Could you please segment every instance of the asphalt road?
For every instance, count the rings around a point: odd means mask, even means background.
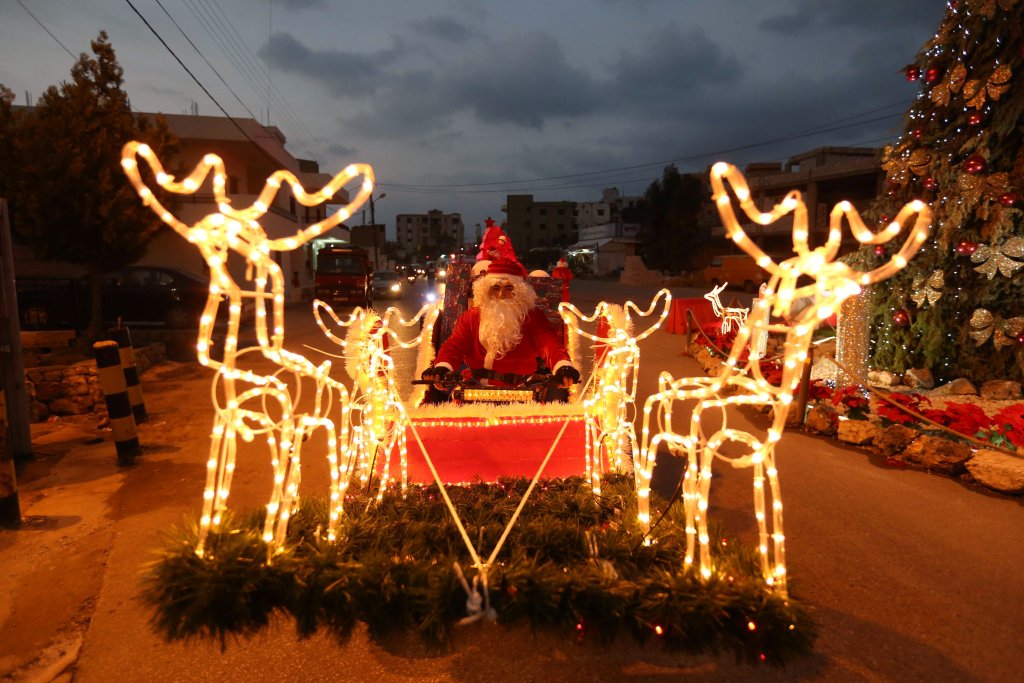
[[[431,657],[407,641],[374,645],[361,630],[343,645],[322,636],[298,642],[289,623],[278,623],[264,635],[230,644],[224,653],[212,643],[165,644],[147,628],[148,615],[137,600],[139,575],[163,528],[187,518],[199,505],[210,419],[208,371],[185,366],[168,375],[143,378],[152,419],[141,431],[147,454],[128,470],[114,468],[110,445],[81,442],[55,459],[41,458],[22,491],[26,515],[53,521],[0,546],[0,565],[16,575],[22,562],[32,562],[35,569],[14,588],[40,605],[36,620],[43,619],[46,601],[82,600],[89,614],[66,650],[77,655],[73,679],[83,681],[328,681],[556,681],[625,680],[1024,681],[1021,649],[1024,607],[1024,503],[968,487],[945,476],[888,467],[866,453],[798,432],[787,432],[777,448],[792,594],[812,608],[820,630],[814,654],[782,669],[739,667],[726,657],[672,658],[624,642],[605,647],[572,644],[521,632],[511,634],[482,623],[462,630],[456,652]],[[710,513],[731,535],[749,541],[755,532],[750,472],[717,468]],[[677,376],[699,372],[692,360],[679,354],[682,338],[658,332],[641,343],[640,397],[652,392],[659,372],[666,370]],[[231,504],[236,510],[265,502],[269,472],[265,457],[241,452]],[[587,313],[602,298],[648,304],[655,289],[576,280],[572,300]],[[317,359],[315,348],[335,353],[304,307],[288,310],[287,346]],[[303,457],[303,488],[318,494],[327,470],[315,457]],[[656,486],[671,490],[681,465],[663,453],[656,474]],[[13,593],[14,615],[26,610]],[[744,414],[736,419],[756,423],[764,418]],[[416,300],[409,294],[402,304],[411,309]],[[305,452],[317,452],[314,438]]]

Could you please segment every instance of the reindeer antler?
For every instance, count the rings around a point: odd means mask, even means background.
[[[226,172],[223,160],[215,154],[207,154],[186,178],[180,182],[167,173],[151,148],[143,142],[129,141],[122,149],[122,166],[145,204],[151,207],[167,223],[189,239],[190,226],[177,219],[158,200],[142,179],[135,157],[140,156],[152,167],[158,184],[166,190],[178,194],[192,194],[202,186],[209,174],[213,172],[212,186],[219,213],[225,218],[251,225],[267,212],[283,182],[288,183],[297,201],[305,206],[315,206],[330,200],[339,189],[361,175],[363,180],[356,197],[346,205],[323,220],[297,232],[295,236],[266,241],[267,248],[278,251],[290,251],[348,219],[367,199],[373,190],[374,178],[372,167],[366,164],[351,164],[332,178],[330,182],[317,192],[307,193],[296,176],[287,170],[278,170],[268,178],[258,198],[249,207],[237,210],[231,207],[231,201],[225,192]]]

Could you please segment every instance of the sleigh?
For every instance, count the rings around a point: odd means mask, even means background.
[[[584,315],[567,300],[562,280],[543,277],[527,278],[538,294],[538,305],[565,342],[574,366],[584,371],[583,382],[572,389],[568,402],[543,402],[528,388],[459,387],[452,404],[427,405],[422,402],[426,387],[417,382],[410,397],[403,398],[395,374],[419,377],[454,328],[455,322],[469,304],[472,262],[458,260],[450,265],[448,281],[442,301],[424,307],[411,321],[403,321],[395,308],[380,314],[357,308],[349,320],[339,320],[322,301],[313,305],[327,335],[340,343],[337,327],[349,329],[344,345],[351,366],[370,370],[354,377],[353,437],[358,452],[354,462],[363,480],[377,478],[381,493],[390,482],[409,483],[492,481],[505,477],[554,477],[587,476],[598,486],[602,473],[633,471],[633,456],[638,452],[632,421],[639,353],[631,331],[633,318],[655,318],[639,339],[656,329],[668,314],[669,292],[660,292],[646,312],[629,302],[623,307],[602,303],[591,315]],[[417,348],[416,369],[396,368],[391,350]],[[593,342],[590,355],[581,351],[580,338]],[[412,340],[402,331],[420,328]]]

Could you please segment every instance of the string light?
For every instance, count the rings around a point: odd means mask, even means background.
[[[647,398],[644,408],[640,462],[644,471],[638,478],[638,521],[646,531],[650,526],[649,486],[658,446],[664,442],[671,449],[684,449],[689,459],[683,478],[683,498],[686,521],[687,549],[683,563],[692,567],[697,543],[700,550],[699,574],[706,579],[713,575],[706,513],[715,457],[739,468],[752,468],[756,520],[759,532],[759,557],[765,584],[786,595],[786,578],[782,507],[774,452],[785,426],[817,323],[833,314],[846,299],[860,294],[863,287],[887,278],[902,268],[924,243],[930,224],[930,209],[918,200],[905,205],[894,220],[876,234],[867,228],[850,202],[839,202],[831,212],[827,243],[812,250],[808,245],[807,210],[798,191],[792,191],[768,212],[761,212],[753,203],[745,178],[735,167],[720,161],[711,169],[712,194],[728,236],[771,275],[757,305],[737,334],[728,359],[718,376],[674,379],[668,372],[660,375],[657,393]],[[749,219],[767,226],[792,213],[794,257],[777,264],[758,247],[740,227],[726,181]],[[841,225],[847,223],[857,240],[864,244],[884,244],[895,238],[913,217],[913,223],[902,246],[884,265],[867,272],[857,272],[835,259],[841,242]],[[757,353],[742,357],[752,336],[770,333],[784,334],[784,361],[780,385],[774,386],[763,377]],[[742,405],[771,407],[773,419],[764,440],[748,432],[729,426],[727,408]],[[671,419],[674,401],[696,400],[687,427],[676,427]],[[704,414],[708,411],[716,411],[721,423],[713,432],[706,432]],[[719,450],[730,442],[745,447],[746,453],[732,458]],[[792,321],[794,301],[805,298],[812,303]],[[771,497],[771,533],[765,507],[766,489]],[[650,424],[653,414],[659,417],[660,429],[652,435]],[[788,321],[783,324],[772,324],[771,314]],[[811,284],[799,285],[800,277],[810,278]]]
[[[331,179],[319,192],[307,193],[296,176],[287,171],[276,171],[267,181],[257,199],[248,207],[235,209],[225,192],[227,172],[222,158],[208,153],[181,182],[166,172],[150,146],[133,140],[123,146],[121,165],[145,205],[198,249],[209,267],[210,289],[201,317],[196,347],[199,363],[216,370],[211,389],[215,415],[196,553],[202,556],[210,529],[218,529],[231,487],[237,451],[237,436],[248,442],[263,434],[271,457],[274,482],[262,533],[271,553],[282,547],[288,520],[298,505],[302,443],[318,428],[327,432],[327,457],[330,467],[330,495],[332,502],[327,538],[334,541],[344,490],[337,462],[347,460],[349,393],[345,386],[329,377],[331,361],[316,365],[301,355],[284,350],[284,276],[270,252],[291,251],[344,221],[369,197],[373,187],[373,168],[364,164],[351,165]],[[361,176],[363,181],[355,198],[333,214],[287,238],[270,239],[258,221],[270,208],[282,183],[288,184],[296,200],[304,206],[316,206],[330,200],[344,185]],[[211,174],[216,210],[190,225],[180,220],[162,204],[143,179],[137,157],[147,162],[159,187],[174,194],[194,194]],[[254,303],[257,346],[238,349],[242,304],[246,298]],[[228,301],[227,331],[222,361],[212,359],[213,327],[223,301]],[[244,290],[229,273],[226,263],[229,250],[244,259],[255,288]],[[276,366],[271,372],[238,369],[238,362],[258,354]],[[313,385],[314,406],[310,412],[298,412],[296,408],[304,381]],[[295,397],[280,376],[285,372],[296,378]],[[271,305],[272,333],[268,333],[267,303]],[[340,410],[339,423],[329,417]]]

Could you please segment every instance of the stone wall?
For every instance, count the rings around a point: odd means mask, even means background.
[[[106,408],[103,394],[100,388],[95,360],[85,360],[69,365],[30,368],[26,369],[26,388],[28,393],[31,418],[35,421],[43,421],[53,416],[79,415],[94,412],[101,416],[106,417]],[[164,344],[157,343],[135,348],[135,360],[140,376],[145,370],[167,359]]]

